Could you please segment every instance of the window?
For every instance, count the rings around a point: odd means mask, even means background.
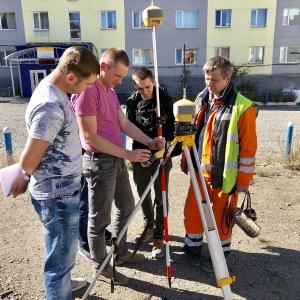
[[[134,66],[147,65],[153,65],[154,62],[153,57],[153,49],[133,49],[133,64]]]
[[[284,9],[283,16],[283,26],[296,25],[300,25],[300,8],[291,8],[289,9]]]
[[[35,30],[48,30],[49,28],[48,13],[46,12],[35,12],[37,13],[33,13],[34,27]]]
[[[80,13],[78,12],[71,12],[73,13],[69,13],[70,31],[70,35],[71,39],[80,39],[81,37],[80,17]]]
[[[254,27],[265,27],[266,25],[267,9],[255,9],[251,11],[251,26]]]
[[[142,16],[142,11],[133,11],[132,16],[132,20],[133,28],[139,29],[142,28],[148,28],[146,27],[145,27]]]
[[[225,10],[216,10],[216,17],[215,26],[218,27],[230,27],[231,25],[231,10],[227,10],[229,9]]]
[[[222,56],[228,59],[229,59],[229,52],[230,48],[228,47],[216,47],[214,52],[215,54],[215,56]]]
[[[10,66],[10,61],[3,59],[7,56],[15,52],[13,51],[6,51],[0,50],[0,66]],[[15,65],[17,64],[12,64]]]
[[[300,46],[295,46],[291,47],[281,47],[280,50],[280,63],[300,63]]]
[[[251,64],[263,64],[264,60],[264,47],[250,47],[249,50],[249,54],[248,63]]]
[[[101,25],[101,29],[116,29],[116,11],[108,11],[106,12],[102,12],[100,13]]]
[[[197,49],[186,49],[184,54],[184,49],[182,48],[178,48],[180,49],[175,49],[175,63],[176,65],[189,64],[196,64],[197,58]]]
[[[198,28],[198,11],[176,11],[176,27],[179,28]]]
[[[16,29],[16,26],[15,13],[0,13],[0,29]]]

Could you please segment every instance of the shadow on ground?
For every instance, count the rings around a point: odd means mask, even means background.
[[[247,299],[270,299],[274,300],[285,299],[294,300],[299,299],[300,291],[300,287],[299,282],[300,278],[299,271],[300,267],[299,252],[292,250],[268,246],[263,249],[266,253],[249,253],[237,251],[233,251],[229,257],[227,263],[230,276],[236,276],[236,281],[230,286],[233,293]],[[182,300],[207,299],[211,300],[222,299],[222,297],[208,295],[207,293],[201,293],[201,284],[205,284],[211,286],[216,287],[215,273],[206,273],[200,269],[201,260],[210,255],[205,244],[204,246],[201,258],[191,259],[185,263],[171,263],[172,273],[172,278],[171,280],[172,288],[167,288],[142,279],[131,278],[128,287],[138,292],[151,295],[166,300]],[[138,264],[129,264],[125,267],[160,276],[166,275],[166,266],[164,258],[163,260],[147,260]],[[187,280],[193,283],[193,291],[180,289],[180,280]],[[286,290],[286,285],[287,281],[294,281],[293,290]],[[151,251],[151,245],[147,244],[142,245],[143,250]],[[86,289],[79,291],[75,296],[82,297]],[[98,300],[103,298],[95,296],[88,296],[90,300]],[[181,247],[170,247],[171,251],[178,251]],[[173,236],[169,239],[182,240],[178,237]]]

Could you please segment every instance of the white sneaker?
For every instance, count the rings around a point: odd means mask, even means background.
[[[86,286],[87,284],[87,280],[84,278],[74,278],[72,279],[71,280],[71,290],[72,292],[82,288]]]
[[[155,237],[153,241],[152,256],[153,258],[158,259],[163,257],[165,253],[163,239],[156,238]]]

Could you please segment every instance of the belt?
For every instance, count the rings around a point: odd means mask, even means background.
[[[84,154],[92,158],[116,158],[115,156],[108,154],[104,153],[100,153],[96,152],[85,151],[85,153]]]

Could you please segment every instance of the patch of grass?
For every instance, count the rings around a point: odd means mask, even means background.
[[[280,171],[279,173],[274,166],[275,166],[279,171],[280,167],[286,169],[298,172],[300,169],[300,145],[298,140],[292,141],[290,153],[287,157],[285,154],[285,143],[279,140],[278,143],[278,149],[280,149],[280,153],[277,155],[272,155],[265,157],[261,158],[256,161],[256,168],[255,172],[257,176],[264,177],[271,177],[280,175]]]
[[[256,161],[255,174],[256,175],[262,177],[272,177],[279,176],[280,174],[278,166],[278,162],[280,162],[281,155],[276,156],[272,155],[273,156],[268,156],[260,158]]]
[[[298,148],[294,151],[291,151],[290,155],[284,158],[284,163],[286,168],[292,170],[296,171],[300,171],[300,148]]]
[[[6,153],[0,152],[0,168],[3,168],[9,165],[11,165],[19,161],[18,160],[16,157],[12,156],[7,156]]]
[[[297,140],[292,142],[290,150],[290,154],[287,156],[286,157],[284,151],[282,151],[282,158],[281,160],[284,167],[290,170],[299,171],[300,171],[300,148],[299,141]]]
[[[278,176],[279,174],[279,173],[272,170],[269,170],[264,168],[260,169],[261,168],[256,168],[255,174],[258,176],[263,177],[271,177]]]

